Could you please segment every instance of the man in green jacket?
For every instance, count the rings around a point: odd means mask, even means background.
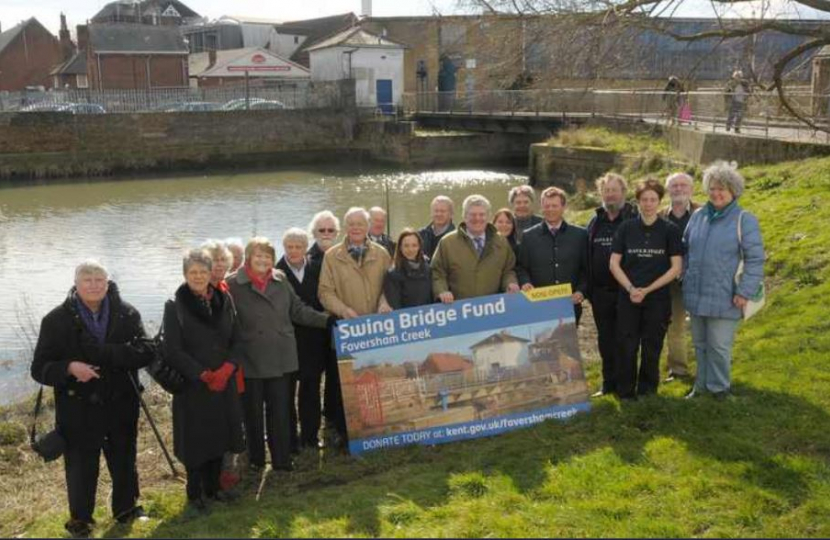
[[[480,195],[471,195],[464,200],[463,207],[464,222],[454,231],[442,238],[431,261],[434,294],[444,303],[450,303],[459,299],[470,298],[505,292],[518,292],[519,288],[515,271],[515,255],[507,240],[497,234],[495,227],[490,222],[490,214],[491,206],[488,200]]]

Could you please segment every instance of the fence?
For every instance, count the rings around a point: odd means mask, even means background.
[[[729,96],[718,90],[688,92],[679,95],[660,91],[644,90],[554,89],[543,90],[405,93],[403,97],[403,108],[408,113],[440,113],[452,115],[505,115],[518,116],[589,115],[634,118],[652,122],[681,123],[701,129],[719,130],[725,128],[729,110]],[[749,96],[742,119],[742,128],[778,138],[814,139],[817,133],[788,112],[783,106],[776,92],[756,92]],[[830,130],[830,94],[814,94],[801,89],[787,91],[787,96],[797,111],[823,129]],[[822,141],[829,137],[826,133],[821,136]]]
[[[100,105],[104,112],[125,113],[162,112],[166,111],[233,110],[256,108],[255,103],[266,101],[262,108],[306,109],[354,106],[354,90],[343,82],[323,82],[300,81],[279,86],[249,86],[239,85],[203,88],[162,88],[146,90],[104,90],[70,89],[0,93],[0,111],[17,111],[60,110],[66,106],[74,104],[87,104]]]

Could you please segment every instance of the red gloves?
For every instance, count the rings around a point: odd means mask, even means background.
[[[223,392],[227,386],[228,381],[233,374],[235,367],[231,362],[224,362],[221,367],[215,370],[206,370],[200,375],[200,379],[208,386],[209,390],[216,392]]]

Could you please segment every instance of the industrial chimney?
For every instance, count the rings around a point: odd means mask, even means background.
[[[372,15],[372,0],[362,0],[362,5],[361,16],[365,18],[370,18]]]

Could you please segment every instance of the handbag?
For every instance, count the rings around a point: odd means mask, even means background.
[[[678,114],[678,119],[683,122],[692,122],[692,112],[690,104],[688,102],[684,102],[680,108]]]
[[[145,368],[151,378],[167,392],[173,394],[179,394],[185,387],[187,382],[184,376],[174,367],[168,362],[165,356],[164,343],[164,325],[162,324],[153,340],[155,348],[155,353],[153,358],[149,365]],[[183,327],[183,317],[181,311],[181,307],[173,300],[177,315],[177,317],[180,327]]]
[[[66,449],[66,441],[58,430],[54,429],[47,433],[39,435],[36,432],[37,418],[42,405],[43,389],[42,385],[37,395],[30,435],[30,445],[33,451],[37,453],[45,462],[50,462],[55,460],[62,456]]]
[[[747,303],[743,310],[743,319],[748,320],[762,309],[765,304],[765,285],[762,279],[756,291],[747,299]],[[734,280],[736,286],[740,283],[744,270],[744,255],[742,247],[742,217],[745,213],[743,210],[739,216],[737,227],[737,234],[739,243],[740,255],[740,259]]]

